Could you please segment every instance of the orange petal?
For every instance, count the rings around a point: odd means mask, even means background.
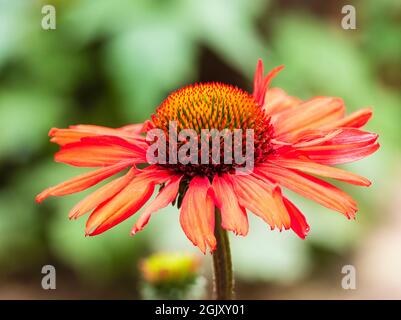
[[[264,68],[263,62],[260,58],[257,63],[257,64],[254,77],[254,91],[253,93],[255,97],[259,95],[259,92],[263,84]]]
[[[124,160],[131,160],[135,163],[146,163],[146,153],[144,149],[132,144],[121,138],[110,136],[97,136],[95,137],[84,137],[78,142],[68,144],[62,147],[60,151],[55,154],[55,161],[69,164],[74,166],[85,167],[91,167],[106,166],[114,164]]]
[[[291,219],[291,228],[300,238],[305,239],[306,236],[310,229],[308,224],[303,214],[302,213],[291,201],[284,197],[283,200]]]
[[[323,144],[323,143],[333,139],[334,137],[343,132],[343,129],[339,129],[331,130],[306,130],[302,131],[294,136],[292,140],[293,147],[299,148],[304,147],[319,145]]]
[[[248,232],[248,228],[249,230],[247,215],[245,209],[239,205],[238,200],[230,180],[225,173],[223,176],[215,176],[212,183],[213,189],[214,198],[216,206],[220,209],[222,220],[222,227],[227,230],[233,231],[236,234],[245,236]]]
[[[88,219],[85,230],[86,234],[91,236],[100,234],[128,218],[134,214],[146,203],[153,193],[154,189],[154,184],[151,180],[141,177],[139,173],[132,181],[130,181],[126,187],[112,198],[99,206],[94,210]]]
[[[263,106],[265,111],[273,118],[279,114],[296,106],[301,103],[300,99],[287,95],[285,91],[279,88],[273,88],[266,91],[266,93]]]
[[[190,183],[183,200],[180,212],[180,222],[184,232],[188,238],[194,245],[199,247],[202,252],[205,253],[208,246],[212,252],[216,247],[216,239],[214,235],[215,218],[214,205],[212,197],[208,191],[210,187],[209,180],[205,177],[194,177]]]
[[[131,165],[132,165],[132,161],[125,161],[116,164],[93,171],[88,173],[82,174],[69,180],[47,189],[42,192],[36,196],[36,201],[39,202],[50,196],[60,196],[75,193],[86,189],[115,174],[120,171]]]
[[[284,227],[287,230],[290,226],[290,219],[282,201],[280,190],[278,186],[272,186],[267,183],[260,180],[251,175],[230,175],[231,180],[240,205],[248,209],[268,223],[273,230],[277,226],[280,230]]]
[[[136,234],[139,230],[140,232],[148,222],[152,214],[157,211],[169,205],[177,196],[179,186],[182,176],[174,176],[166,186],[160,191],[156,197],[146,209],[142,213],[140,217],[135,224],[131,232],[132,235]]]
[[[351,114],[331,123],[329,123],[321,127],[321,129],[332,129],[342,127],[348,127],[359,128],[363,126],[368,122],[372,115],[372,110],[369,108],[365,108],[352,113]]]
[[[261,173],[266,177],[303,196],[319,203],[324,206],[345,214],[349,218],[353,218],[357,210],[357,206],[355,202],[348,194],[334,186],[326,182],[308,175],[289,169],[269,164],[265,164],[257,168],[257,172]]]
[[[259,58],[257,65],[254,78],[254,88],[253,95],[257,103],[261,106],[263,106],[265,98],[266,92],[271,81],[276,75],[276,74],[284,68],[284,66],[279,66],[270,71],[266,77],[264,77],[264,70],[263,61]]]
[[[351,172],[337,168],[320,164],[307,160],[291,159],[279,158],[270,160],[275,164],[287,168],[294,169],[302,171],[306,173],[313,174],[346,182],[357,185],[364,186],[368,186],[372,183],[367,179]]]
[[[318,152],[315,153],[311,151],[305,152],[311,160],[324,164],[332,165],[348,163],[356,161],[364,158],[372,154],[378,150],[380,146],[377,142],[375,144],[359,147],[353,150],[354,149],[324,150],[314,150]]]
[[[110,199],[124,188],[133,178],[138,169],[132,167],[129,172],[125,175],[106,184],[97,190],[86,197],[73,207],[69,214],[69,219],[76,219],[86,213],[92,210],[104,202]]]
[[[311,144],[308,146],[296,147],[296,150],[301,152],[311,160],[315,161],[322,164],[340,164],[355,161],[365,157],[371,154],[377,150],[379,146],[376,142],[378,135],[373,133],[361,131],[361,130],[353,128],[342,128],[340,133],[330,139],[318,144]]]
[[[109,136],[116,136],[124,139],[133,143],[137,143],[140,141],[144,141],[144,137],[140,136],[140,128],[142,128],[143,124],[135,124],[115,129],[101,126],[91,125],[73,125],[66,129],[53,128],[49,131],[50,141],[58,144],[61,146],[71,143],[80,141],[81,138],[85,137],[106,135]]]
[[[143,179],[147,178],[146,179],[155,183],[156,184],[162,184],[168,181],[174,176],[175,176],[174,172],[157,166],[158,165],[150,165],[141,171],[140,175]]]
[[[136,124],[132,124],[126,125],[117,129],[117,130],[121,130],[127,132],[128,132],[135,135],[139,135],[143,132],[142,130],[144,126],[144,123],[140,123]]]
[[[343,117],[345,110],[345,108],[342,100],[338,98],[326,97],[316,97],[298,105],[296,108],[292,108],[285,112],[281,113],[277,120],[275,121],[274,126],[276,135],[286,137],[285,135],[292,135],[303,130],[319,128],[325,124],[330,123]]]

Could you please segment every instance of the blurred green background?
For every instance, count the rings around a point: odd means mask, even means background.
[[[88,0],[52,1],[0,0],[0,299],[17,298],[139,298],[138,261],[153,252],[163,250],[198,252],[186,238],[180,227],[176,208],[168,208],[157,214],[144,231],[132,238],[128,235],[136,216],[98,237],[84,238],[85,217],[71,223],[67,217],[68,211],[83,195],[49,199],[41,205],[34,204],[34,196],[47,187],[83,171],[51,161],[57,146],[48,142],[47,133],[50,127],[65,127],[71,124],[86,123],[115,127],[144,121],[171,91],[190,83],[202,81],[223,81],[251,91],[253,74],[258,57],[264,58],[267,69],[283,63],[286,67],[274,81],[272,86],[280,86],[290,94],[306,99],[316,95],[340,96],[344,99],[349,112],[365,106],[372,106],[375,115],[366,130],[379,132],[382,146],[378,153],[348,168],[371,179],[374,185],[370,189],[343,186],[359,202],[360,210],[356,221],[348,221],[345,217],[292,195],[309,220],[311,232],[304,242],[290,232],[272,232],[259,220],[250,218],[250,233],[246,238],[232,237],[233,255],[239,298],[271,299],[280,298],[401,298],[401,168],[400,164],[401,112],[401,2],[397,0],[332,1],[194,0]],[[57,289],[46,291],[41,288],[41,267],[47,264],[55,265],[57,272]],[[357,273],[357,290],[341,289],[342,265],[355,265]],[[356,30],[341,29],[341,7],[350,3],[356,7]],[[41,9],[46,3],[56,6],[57,30],[43,30]],[[209,256],[205,259],[204,274],[210,279]]]

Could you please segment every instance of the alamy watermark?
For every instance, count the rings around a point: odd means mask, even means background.
[[[344,14],[344,17],[342,18],[341,25],[344,30],[347,30],[352,29],[352,30],[356,29],[356,10],[354,6],[352,5],[344,5],[342,8],[341,13]]]
[[[223,157],[223,163],[227,165],[234,165],[236,174],[246,174],[253,171],[254,165],[254,133],[253,129],[236,129],[232,130],[226,129],[221,130],[213,129],[202,129],[198,136],[198,132],[192,129],[184,129],[177,132],[177,121],[169,121],[168,142],[165,131],[157,128],[149,130],[147,133],[146,140],[153,143],[148,147],[146,155],[148,163],[153,164],[182,164],[205,165],[212,164],[216,165],[221,164]]]
[[[56,28],[56,10],[54,6],[52,5],[44,5],[41,10],[41,12],[44,16],[42,17],[41,24],[42,29],[47,30],[55,30]]]
[[[356,288],[356,270],[355,266],[351,265],[344,265],[342,268],[341,273],[346,275],[342,278],[341,285],[344,290],[355,290]]]
[[[56,288],[56,270],[54,266],[50,265],[46,265],[42,267],[41,273],[45,275],[42,278],[41,285],[44,290],[55,290]]]

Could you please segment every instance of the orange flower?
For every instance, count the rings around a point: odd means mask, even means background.
[[[364,109],[346,116],[344,102],[340,98],[318,97],[305,101],[287,95],[283,90],[276,88],[268,89],[272,79],[283,67],[278,67],[264,77],[263,62],[259,61],[256,70],[253,95],[249,94],[235,87],[218,83],[197,84],[183,88],[171,94],[157,109],[151,121],[115,129],[89,125],[72,126],[67,129],[54,128],[50,130],[51,141],[61,145],[61,150],[55,154],[55,161],[81,167],[97,167],[94,171],[84,174],[45,190],[36,197],[38,203],[49,196],[60,196],[82,191],[123,170],[128,170],[126,174],[106,184],[82,200],[71,210],[69,217],[74,219],[86,213],[91,212],[86,225],[86,234],[90,236],[100,234],[133,215],[150,199],[157,185],[161,186],[156,197],[144,210],[132,229],[132,235],[143,229],[154,212],[176,201],[180,208],[180,223],[187,237],[205,253],[208,246],[212,252],[217,247],[214,233],[215,217],[215,207],[220,208],[222,227],[244,237],[248,231],[247,210],[265,221],[273,229],[292,229],[300,238],[305,238],[309,230],[305,217],[283,193],[281,187],[289,189],[326,207],[342,213],[348,218],[354,218],[358,207],[355,201],[342,190],[316,176],[334,179],[361,186],[369,186],[370,182],[365,178],[341,169],[330,166],[359,160],[378,150],[377,134],[359,130],[371,118],[372,110]],[[143,135],[153,128],[161,129],[168,136],[168,126],[171,121],[176,121],[178,129],[194,129],[199,137],[202,129],[252,129],[254,134],[254,169],[247,174],[235,174],[235,164],[208,164],[156,163],[139,170],[135,165],[148,163],[147,152],[149,143]]]

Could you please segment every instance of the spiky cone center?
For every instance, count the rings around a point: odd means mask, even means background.
[[[168,96],[156,110],[152,118],[154,125],[165,132],[168,144],[169,138],[169,130],[171,123],[175,121],[177,133],[188,128],[195,131],[197,135],[199,158],[202,144],[201,134],[203,129],[211,130],[215,129],[228,134],[233,133],[235,129],[242,129],[242,150],[245,150],[247,141],[246,136],[247,129],[251,129],[253,133],[253,155],[255,163],[261,162],[271,151],[270,141],[272,134],[272,128],[269,118],[263,110],[257,103],[252,95],[236,87],[219,83],[202,83],[188,86],[174,92]],[[213,146],[210,138],[209,143],[210,151],[208,164],[169,164],[168,159],[166,166],[190,178],[197,175],[207,176],[211,179],[217,174],[232,172],[237,167],[235,163],[228,164],[224,162],[224,139],[222,135],[219,148],[220,152],[220,163],[216,164],[212,159]],[[180,146],[186,142],[178,142]]]

